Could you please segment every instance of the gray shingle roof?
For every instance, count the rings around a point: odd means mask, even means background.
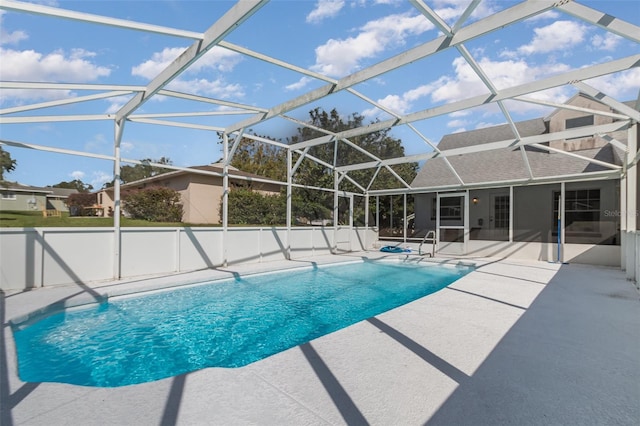
[[[446,157],[465,184],[472,184],[525,179],[530,178],[520,148],[506,148],[469,154]],[[560,153],[553,153],[527,146],[525,150],[534,177],[543,177],[609,170],[608,168]],[[512,139],[514,135],[508,124],[459,133],[444,136],[437,147],[442,150],[465,147]],[[442,157],[436,157],[426,161],[411,184],[414,188],[456,185],[460,183]],[[575,154],[619,165],[621,159],[610,144],[600,148],[576,151]],[[547,126],[544,120],[540,118],[516,123],[516,127],[522,138],[547,133]]]

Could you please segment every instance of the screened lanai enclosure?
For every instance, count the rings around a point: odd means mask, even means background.
[[[181,2],[181,7],[198,12],[196,21],[176,13],[151,14],[150,8],[169,7],[161,2],[61,2],[58,6],[1,0],[4,39],[0,62],[0,144],[29,175],[42,173],[43,164],[107,169],[113,221],[111,227],[51,228],[1,228],[1,288],[9,290],[209,268],[236,263],[289,259],[399,245],[419,257],[418,246],[435,242],[435,256],[513,257],[536,260],[594,263],[622,267],[630,279],[638,279],[640,245],[638,214],[638,122],[640,118],[640,14],[617,16],[616,1],[467,1],[445,7],[442,2],[416,0],[346,6],[336,15],[322,8],[332,2],[237,1]],[[217,210],[219,225],[139,228],[122,226],[122,168],[142,164],[167,170],[166,182],[191,175],[181,201],[194,208]],[[230,214],[231,193],[241,188],[264,192],[264,184],[278,188],[283,198],[283,223],[242,226]],[[544,38],[544,31],[533,27],[544,20],[546,29],[562,28],[567,39],[579,30],[585,37],[571,42],[619,45],[617,50],[595,50],[580,62],[562,63],[573,45],[561,38]],[[64,43],[74,49],[66,58],[81,68],[97,55],[106,55],[110,64],[93,67],[94,77],[84,78],[70,72],[38,74],[44,62],[66,59],[58,50]],[[239,155],[275,151],[281,175],[264,169],[242,170]],[[488,47],[524,35],[532,35],[519,46],[503,46],[493,59],[483,54]],[[543,53],[546,63],[532,63],[527,70],[516,55],[530,55],[534,48]],[[285,20],[298,11],[308,32],[292,33],[293,23]],[[36,38],[21,33],[21,25],[47,29]],[[221,190],[215,200],[203,189],[213,178]],[[327,41],[318,38],[321,26],[332,34]],[[175,163],[148,161],[152,158],[180,158]],[[99,39],[99,47],[84,45]]]

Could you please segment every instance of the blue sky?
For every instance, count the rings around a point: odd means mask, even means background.
[[[229,42],[336,79],[370,66],[438,36],[438,30],[407,1],[382,0],[284,1],[272,0],[224,39]],[[137,85],[144,86],[189,45],[192,40],[12,11],[0,11],[0,81],[19,81]],[[498,88],[508,87],[585,66],[640,53],[639,45],[558,11],[552,11],[471,41],[464,45]],[[268,109],[326,83],[216,46],[166,88]],[[488,91],[456,49],[450,49],[354,86],[357,91],[401,115],[484,93]],[[84,1],[37,2],[65,9],[203,33],[235,3],[222,1]],[[134,159],[169,157],[177,167],[209,164],[222,157],[215,132],[127,122],[122,144],[123,157]],[[112,179],[113,162],[4,146],[17,162],[17,169],[4,178],[39,187],[77,178],[98,188]],[[113,122],[109,121],[3,124],[0,131],[1,139],[108,155],[113,155]],[[446,134],[505,123],[505,117],[495,105],[416,122],[415,127],[435,144]],[[290,116],[306,121],[310,108],[336,109],[345,115],[357,112],[368,120],[386,119],[390,116],[351,94],[341,92],[289,112]],[[619,100],[636,100],[640,86],[640,68],[588,81],[590,85]],[[91,91],[35,91],[0,89],[0,109],[95,93]],[[129,98],[117,97],[11,115],[114,114]],[[214,105],[160,97],[146,102],[136,113],[212,111],[229,109]],[[640,2],[633,0],[580,1],[588,6],[640,26]],[[425,2],[452,26],[470,1],[466,0],[438,0]],[[548,115],[550,109],[528,103],[507,101],[508,111],[515,121]],[[252,129],[255,133],[283,138],[296,133],[296,126],[285,120],[274,119]],[[399,127],[391,134],[402,139],[407,156],[431,150],[427,144],[407,128]],[[251,115],[218,115],[201,118],[182,118],[174,120],[224,127],[240,121]],[[472,16],[471,22],[512,6],[518,2],[483,0]],[[548,101],[563,102],[576,93],[572,87],[561,87],[535,95]]]

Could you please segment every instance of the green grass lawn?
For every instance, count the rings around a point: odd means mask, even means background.
[[[106,227],[113,227],[113,217],[70,217],[68,213],[62,213],[62,217],[43,217],[42,212],[24,211],[0,211],[0,227]],[[122,217],[121,222],[121,226],[126,227],[175,227],[198,226],[217,226],[215,225],[194,225],[177,222],[151,222],[143,220],[136,220]]]

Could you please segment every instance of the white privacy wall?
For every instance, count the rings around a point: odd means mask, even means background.
[[[219,228],[121,228],[120,258],[121,278],[198,270],[221,266],[226,258],[228,264],[264,262],[287,259],[287,228],[228,228],[225,253],[223,249],[223,230]],[[40,287],[108,280],[114,279],[115,267],[114,233],[112,228],[2,228],[0,232],[0,289],[12,291]],[[306,227],[302,228],[295,227],[290,232],[290,247],[291,258],[307,257],[331,253],[334,232],[333,228]],[[371,247],[377,239],[377,232],[371,230],[342,228],[335,234],[338,251],[360,251]]]

